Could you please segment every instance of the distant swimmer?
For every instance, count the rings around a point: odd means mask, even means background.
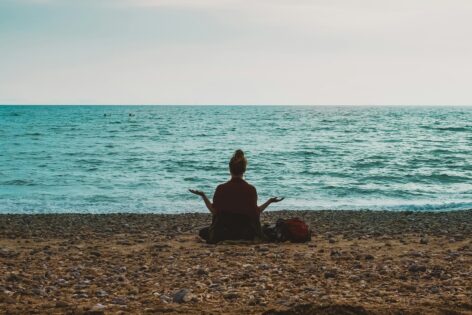
[[[129,113],[129,117],[132,117],[136,115],[132,113]]]

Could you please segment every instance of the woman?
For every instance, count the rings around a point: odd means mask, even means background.
[[[200,236],[210,243],[214,243],[224,240],[256,240],[262,237],[260,222],[260,214],[272,203],[281,201],[285,198],[272,197],[259,207],[257,204],[257,192],[255,187],[246,182],[243,178],[247,165],[247,161],[242,150],[236,150],[229,163],[229,168],[231,175],[231,179],[227,182],[218,186],[214,194],[212,204],[203,191],[194,190],[190,189],[189,191],[202,197],[208,210],[212,213],[213,217],[211,226],[200,231]]]

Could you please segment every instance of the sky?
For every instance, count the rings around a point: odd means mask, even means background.
[[[174,0],[0,0],[0,104],[244,104],[363,105],[472,105],[472,0]]]

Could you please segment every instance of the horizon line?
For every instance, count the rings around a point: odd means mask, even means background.
[[[44,103],[38,104],[31,104],[23,103],[21,104],[0,104],[0,106],[300,106],[322,106],[326,107],[335,106],[368,107],[396,106],[403,107],[417,106],[430,107],[467,107],[472,106],[472,104],[102,104],[74,104],[76,103],[68,104],[57,104],[59,103],[49,104]]]

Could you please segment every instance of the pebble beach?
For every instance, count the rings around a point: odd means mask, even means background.
[[[128,314],[132,313],[167,314],[463,314],[472,314],[472,210],[442,212],[334,211],[275,211],[262,214],[262,222],[273,223],[278,218],[301,217],[312,228],[312,241],[305,244],[228,242],[209,246],[196,236],[199,229],[211,223],[210,215],[197,213],[175,214],[88,214],[0,215],[0,313],[11,314]]]

